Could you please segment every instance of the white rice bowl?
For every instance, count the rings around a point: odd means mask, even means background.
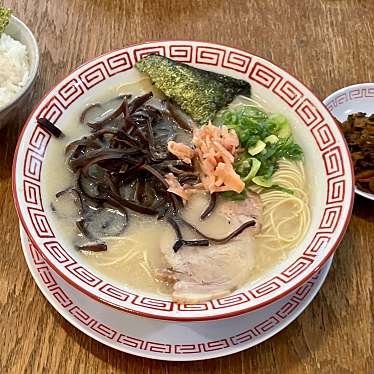
[[[0,109],[12,101],[18,93],[26,84],[29,74],[29,69],[28,54],[26,46],[4,33],[0,37],[0,67],[1,65],[0,74]]]

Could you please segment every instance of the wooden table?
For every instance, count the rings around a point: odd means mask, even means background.
[[[252,349],[224,358],[192,363],[176,363],[158,362],[131,356],[106,347],[81,333],[62,318],[47,302],[33,281],[23,257],[19,237],[17,216],[13,205],[11,189],[11,164],[19,128],[15,125],[0,131],[1,151],[0,202],[1,206],[0,309],[0,373],[7,373],[187,373],[369,373],[373,370],[374,256],[374,203],[356,197],[352,220],[337,252],[328,278],[321,291],[305,312],[286,329],[270,340]],[[45,91],[84,61],[104,52],[134,43],[152,39],[184,38],[214,41],[239,47],[272,60],[303,81],[322,99],[338,88],[354,83],[374,81],[374,1],[332,0],[297,0],[227,1],[127,0],[5,0],[5,5],[15,9],[15,14],[29,25],[37,37],[41,53],[40,77],[37,83],[35,95],[24,112],[29,112]]]

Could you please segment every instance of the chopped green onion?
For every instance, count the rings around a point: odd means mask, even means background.
[[[287,138],[291,136],[291,129],[285,116],[281,114],[274,114],[269,117],[269,119],[272,123],[276,124],[278,130],[277,134],[279,138]]]
[[[252,182],[262,187],[268,188],[272,186],[272,180],[267,178],[263,176],[257,176],[252,179]]]
[[[255,146],[248,148],[248,153],[253,156],[261,152],[265,149],[266,145],[266,143],[260,140],[258,140]]]
[[[282,114],[273,114],[269,115],[261,109],[258,108],[253,105],[242,105],[225,111],[216,118],[219,125],[224,125],[231,129],[234,129],[239,138],[240,146],[248,151],[240,153],[235,161],[234,168],[241,178],[247,185],[252,182],[263,187],[278,190],[292,194],[293,192],[281,186],[273,185],[272,181],[272,177],[278,168],[279,160],[284,159],[295,161],[303,160],[303,152],[300,146],[294,142],[292,135],[292,130],[286,117]],[[238,194],[233,195],[229,198],[238,199]]]
[[[280,140],[279,139],[276,135],[273,134],[268,136],[263,140],[267,143],[275,144],[276,143]]]
[[[252,180],[256,175],[261,166],[261,162],[258,159],[254,158],[250,158],[251,162],[251,168],[249,173],[243,178],[241,179],[246,183]]]

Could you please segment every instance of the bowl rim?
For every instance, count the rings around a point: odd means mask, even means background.
[[[335,97],[353,89],[360,88],[374,88],[374,82],[365,82],[361,83],[358,83],[351,85],[343,87],[333,92],[329,95],[323,100],[323,104],[327,107],[329,102],[335,98]],[[361,196],[370,200],[374,201],[374,193],[367,192],[360,190],[356,185],[355,188],[355,193]],[[331,114],[333,113],[329,110]]]
[[[21,99],[34,83],[36,79],[38,72],[40,60],[40,53],[38,44],[34,35],[27,25],[22,21],[18,18],[12,14],[10,23],[14,21],[21,33],[28,34],[32,42],[32,47],[35,53],[35,57],[33,61],[29,61],[30,63],[30,69],[29,76],[26,83],[13,99],[13,100],[0,109],[0,114],[7,111]]]
[[[144,317],[163,320],[191,322],[195,321],[214,320],[222,319],[241,315],[248,312],[264,307],[283,297],[293,291],[298,287],[303,284],[321,268],[331,256],[339,245],[345,233],[350,220],[353,207],[354,195],[353,190],[354,186],[349,184],[346,189],[350,196],[350,200],[346,202],[347,210],[346,216],[340,232],[330,249],[317,264],[313,265],[299,281],[282,292],[278,292],[269,299],[248,307],[221,314],[204,316],[193,316],[163,315],[156,312],[148,312],[140,311],[125,307],[103,299],[76,283],[62,271],[55,266],[44,254],[37,242],[30,233],[22,214],[22,210],[18,201],[16,185],[16,168],[17,158],[21,142],[27,126],[24,126],[18,140],[13,161],[12,184],[13,196],[17,212],[22,225],[30,240],[37,250],[54,270],[65,280],[77,289],[97,301],[120,310]],[[64,81],[71,75],[83,67],[107,55],[129,48],[143,46],[156,43],[169,43],[173,42],[180,43],[202,43],[213,47],[230,48],[240,52],[248,54],[276,67],[284,73],[293,79],[312,97],[326,110],[326,114],[325,118],[329,117],[330,123],[337,126],[331,114],[324,104],[317,97],[310,89],[291,74],[278,65],[267,59],[254,54],[242,49],[219,43],[201,40],[175,39],[161,39],[159,40],[149,40],[139,43],[130,44],[124,47],[106,52],[86,61],[70,72],[47,92],[35,106],[25,123],[28,124],[36,111],[43,102],[56,88],[60,83]],[[349,177],[353,180],[353,168],[351,160],[349,156],[347,164],[347,169],[350,173]],[[349,154],[348,145],[343,137],[342,148],[344,144],[345,151]]]

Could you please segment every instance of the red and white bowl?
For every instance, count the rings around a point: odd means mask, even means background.
[[[28,55],[29,69],[29,76],[24,86],[11,101],[3,107],[0,107],[0,129],[5,126],[12,123],[15,125],[19,114],[32,95],[35,83],[38,77],[39,61],[39,50],[37,42],[31,30],[20,20],[16,17],[12,15],[9,24],[6,29],[5,33],[26,46]]]
[[[351,213],[353,198],[353,178],[351,161],[345,141],[327,109],[302,83],[272,63],[247,52],[226,46],[196,41],[158,41],[133,46],[105,54],[81,66],[53,88],[40,102],[30,116],[20,137],[15,154],[13,168],[13,194],[20,220],[29,238],[49,265],[70,284],[96,300],[127,312],[160,319],[192,321],[218,319],[241,314],[268,305],[294,290],[316,273],[336,249],[346,229]],[[311,225],[303,241],[292,252],[289,258],[267,273],[264,277],[254,284],[244,286],[231,295],[204,303],[188,305],[174,303],[170,299],[155,295],[144,294],[114,283],[83,263],[50,218],[45,208],[48,203],[45,191],[46,177],[42,172],[44,160],[49,156],[49,145],[54,139],[35,122],[38,117],[46,117],[63,130],[65,121],[71,111],[78,110],[88,98],[114,86],[133,81],[138,76],[133,65],[141,58],[149,53],[158,53],[193,66],[247,80],[251,83],[254,93],[270,104],[274,112],[284,113],[290,120],[296,140],[303,147],[310,191]]]
[[[334,92],[326,98],[323,102],[331,113],[341,122],[343,122],[347,119],[348,115],[359,112],[362,112],[370,115],[374,113],[374,83],[361,83],[349,86],[340,89]],[[357,194],[374,201],[374,193],[365,192],[356,187],[355,191]]]
[[[235,317],[223,320],[204,321],[192,323],[184,322],[175,323],[167,321],[145,318],[132,314],[126,313],[98,302],[81,293],[58,276],[46,263],[30,242],[22,228],[20,234],[24,254],[31,273],[36,283],[43,294],[60,315],[81,331],[97,341],[123,352],[153,359],[173,361],[191,361],[207,359],[229,355],[257,345],[281,331],[300,315],[317,294],[323,283],[331,265],[332,256],[317,273],[306,282],[295,290],[267,307]]]

